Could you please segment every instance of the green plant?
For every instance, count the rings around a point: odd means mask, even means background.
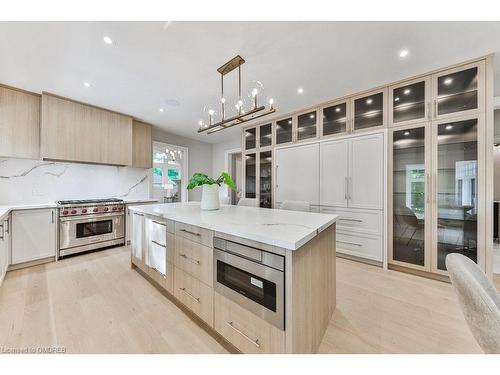
[[[216,180],[203,173],[194,173],[189,182],[187,189],[190,190],[198,186],[201,186],[206,184],[211,185],[218,184],[220,187],[222,183],[226,184],[230,189],[236,190],[236,185],[229,174],[226,172],[222,172],[220,176]]]

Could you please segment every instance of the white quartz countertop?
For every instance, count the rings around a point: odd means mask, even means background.
[[[9,213],[10,211],[15,210],[23,210],[36,209],[53,208],[57,208],[58,206],[57,204],[53,202],[48,202],[50,203],[41,203],[23,204],[1,205],[0,206],[0,218]]]
[[[188,203],[177,203],[157,204],[131,207],[130,210],[148,215],[180,222],[231,235],[291,250],[296,250],[329,226],[336,222],[338,215],[303,212],[228,205],[221,205],[220,210],[212,211],[202,211],[198,202],[190,202]]]
[[[157,203],[160,201],[157,199],[150,198],[152,199],[147,198],[149,199],[124,199],[124,203],[128,205],[130,204],[145,203]]]

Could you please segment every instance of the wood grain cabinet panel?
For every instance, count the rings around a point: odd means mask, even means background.
[[[152,168],[152,146],[151,125],[134,120],[132,129],[133,131],[132,139],[133,137],[132,158],[132,166],[136,167],[145,168]]]
[[[39,141],[40,103],[40,96],[10,88],[0,86],[0,156],[7,157],[38,159],[40,156]]]
[[[285,332],[279,329],[230,300],[215,292],[215,296],[214,301],[215,305],[214,328],[219,333],[228,341],[242,352],[248,354],[264,354],[285,353]]]
[[[42,97],[41,136],[41,158],[48,159],[118,165],[132,165],[132,118],[127,116],[58,97],[44,93]]]
[[[213,313],[214,293],[213,289],[196,279],[190,276],[179,268],[175,267],[174,276],[174,296],[190,310],[212,327],[213,327]]]
[[[213,287],[213,248],[192,241],[180,236],[175,236],[175,256],[174,264],[190,275],[198,279],[208,285]]]

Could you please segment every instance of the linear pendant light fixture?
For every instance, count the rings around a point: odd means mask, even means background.
[[[274,103],[273,98],[269,99],[269,108],[263,105],[258,106],[258,102],[259,88],[253,88],[251,94],[252,102],[251,109],[247,111],[244,110],[243,105],[241,85],[241,66],[246,61],[239,54],[216,70],[221,76],[221,86],[220,109],[219,121],[215,123],[215,119],[216,113],[214,109],[208,109],[208,122],[206,123],[200,119],[198,133],[206,132],[210,134],[265,116],[275,112]],[[237,112],[236,115],[226,118],[226,107],[227,101],[224,95],[224,76],[238,68],[238,100],[235,106]]]

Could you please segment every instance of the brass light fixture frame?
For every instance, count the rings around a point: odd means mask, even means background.
[[[243,123],[249,121],[262,117],[275,112],[273,104],[266,111],[266,107],[257,105],[257,95],[254,96],[254,108],[247,112],[243,113],[241,105],[239,108],[239,114],[235,116],[225,119],[225,100],[221,100],[221,108],[222,120],[215,124],[212,124],[212,116],[210,116],[209,126],[202,127],[201,126],[197,133],[207,132],[208,135]],[[238,87],[239,99],[241,102],[241,65],[245,63],[245,61],[239,54],[217,69],[217,71],[221,76],[221,99],[224,98],[224,76],[236,69],[238,69]],[[259,113],[264,110],[266,112]]]

